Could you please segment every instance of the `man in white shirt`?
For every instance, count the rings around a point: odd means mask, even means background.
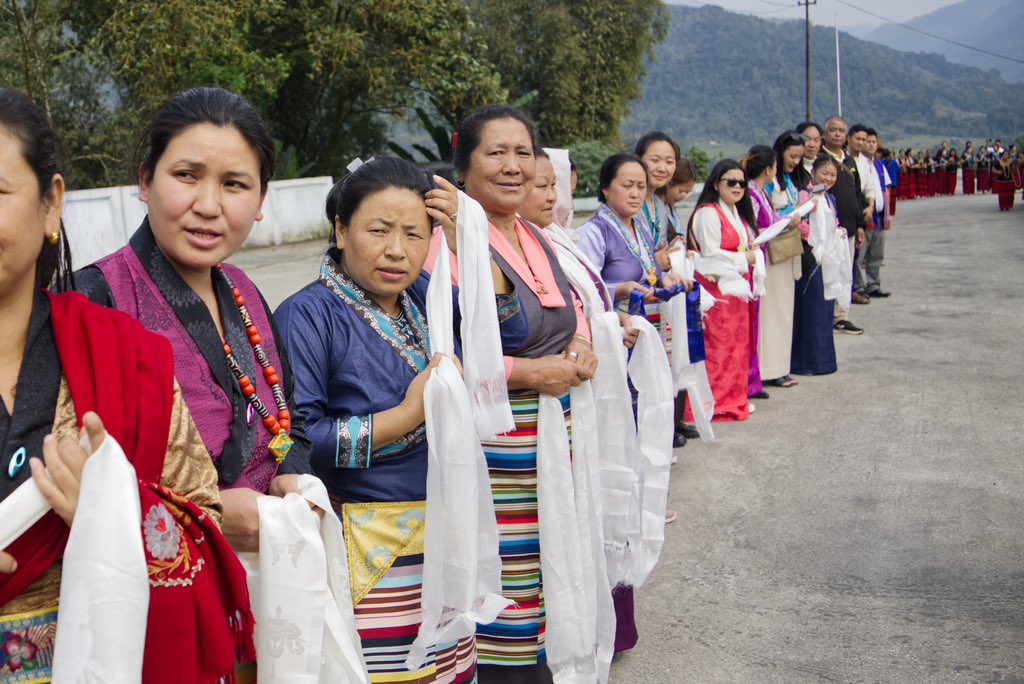
[[[856,266],[856,272],[859,276],[861,287],[858,291],[862,296],[884,298],[891,294],[883,291],[880,284],[880,271],[884,258],[885,232],[889,226],[889,218],[887,208],[887,192],[892,183],[884,166],[878,156],[879,143],[877,133],[874,129],[868,128],[862,154],[868,161],[868,183],[876,200],[872,220],[869,222],[864,244],[859,251]]]

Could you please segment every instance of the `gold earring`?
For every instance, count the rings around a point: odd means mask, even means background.
[[[60,237],[60,232],[54,232],[48,237],[48,241],[51,245],[55,246],[59,243]]]

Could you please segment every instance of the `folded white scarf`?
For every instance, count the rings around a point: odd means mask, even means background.
[[[574,424],[574,435],[572,457],[561,401],[549,395],[540,394],[537,425],[537,489],[541,563],[547,625],[545,643],[547,662],[555,684],[587,684],[605,680],[612,653],[606,636],[614,643],[614,609],[611,603],[611,590],[603,563],[603,543],[593,491],[597,481],[592,474],[597,462],[595,426],[587,427],[593,420],[593,400],[589,398],[589,410],[583,407],[588,400],[585,392],[576,391],[575,395],[582,405],[572,413],[583,417],[583,425]]]
[[[465,381],[469,391],[477,431],[481,439],[492,439],[495,435],[510,431],[515,427],[508,396],[495,298],[489,246],[489,224],[483,208],[465,193],[460,192],[457,222],[457,247],[460,283],[459,292],[459,304],[462,317],[461,335],[464,342],[462,359]]]
[[[642,527],[640,542],[633,551],[634,559],[632,585],[640,588],[657,563],[664,540],[665,515],[670,474],[674,417],[674,393],[671,372],[661,339],[656,329],[642,316],[632,316],[632,325],[640,332],[628,364],[629,376],[638,394],[637,423],[637,447],[639,455]]]
[[[141,510],[137,475],[117,441],[108,434],[100,447],[86,462],[82,475],[78,505],[63,558],[59,613],[53,664],[53,682],[101,682],[115,684],[129,684],[141,681],[150,593],[148,572],[141,531]],[[4,505],[17,497],[22,503],[35,497],[30,494],[20,495],[21,490],[34,490],[48,510],[32,479],[23,483]],[[87,435],[79,443],[88,453],[91,449]],[[6,510],[2,519],[8,521]]]
[[[290,493],[285,497],[262,496],[257,501],[260,524],[260,552],[238,554],[247,570],[252,608],[256,620],[257,678],[258,684],[314,684],[321,682],[352,684],[369,682],[354,618],[342,523],[333,510],[324,483],[311,475],[301,475],[298,484],[301,494]],[[311,503],[326,512],[323,518],[309,508]]]
[[[450,255],[447,242],[442,240],[428,290],[426,306],[429,324],[431,354],[440,353],[444,355],[428,380],[424,392],[425,419],[428,448],[427,495],[424,546],[421,626],[406,663],[410,670],[422,667],[429,647],[475,634],[477,624],[489,624],[511,602],[501,596],[501,562],[498,549],[498,533],[487,465],[474,424],[469,394],[454,362],[454,344]]]
[[[567,236],[571,233],[574,213],[571,183],[571,164],[569,151],[565,149],[544,148],[548,154],[555,172],[555,179],[556,200],[553,212],[555,223],[564,227]]]

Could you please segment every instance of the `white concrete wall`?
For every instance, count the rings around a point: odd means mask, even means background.
[[[138,186],[117,187],[67,192],[65,198],[64,217],[75,269],[87,265],[124,246],[146,215],[146,207],[138,198]],[[324,205],[327,194],[333,185],[332,177],[309,178],[270,182],[263,212],[263,220],[256,224],[242,248],[277,245],[325,237],[329,226],[324,216]]]

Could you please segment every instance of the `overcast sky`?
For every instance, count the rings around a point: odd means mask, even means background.
[[[804,9],[798,6],[795,0],[668,0],[670,4],[696,5],[713,4],[729,10],[769,18],[804,18]],[[902,22],[928,13],[946,5],[954,4],[960,0],[848,0],[852,4],[892,20]],[[837,18],[840,27],[875,25],[884,23],[879,19],[833,0],[818,0],[817,5],[811,5],[811,21],[815,24],[832,25]]]

